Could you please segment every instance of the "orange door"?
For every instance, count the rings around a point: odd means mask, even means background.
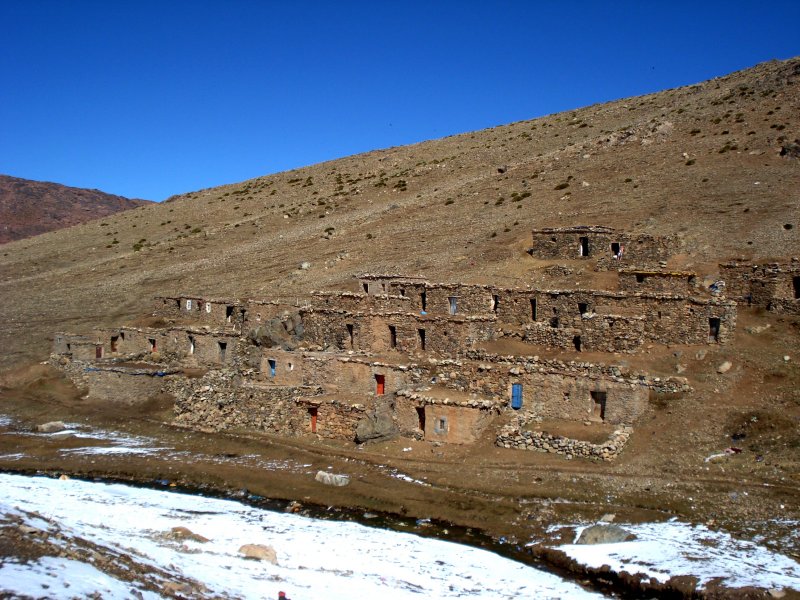
[[[385,392],[385,375],[375,374],[376,386],[376,395],[383,395]]]

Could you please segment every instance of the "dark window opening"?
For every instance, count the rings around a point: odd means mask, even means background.
[[[614,243],[611,243],[611,250],[612,256],[617,257],[619,254],[620,248],[620,244],[616,242],[612,242]]]
[[[405,297],[405,290],[404,288],[400,288],[399,291],[399,293],[401,297]]]
[[[495,314],[498,312],[499,304],[499,296],[497,295],[493,295],[492,298],[492,310]]]
[[[434,429],[436,433],[446,433],[448,429],[448,424],[447,417],[437,417]]]
[[[644,274],[637,273],[635,276],[635,279],[637,283],[642,283],[644,282],[646,278]]]
[[[308,413],[310,420],[310,425],[311,433],[317,433],[317,429],[318,407],[308,407]]]
[[[422,291],[420,294],[421,305],[421,309],[423,312],[427,310],[427,297],[426,292]]]
[[[581,336],[574,336],[573,339],[573,343],[574,347],[577,352],[581,352],[581,348],[582,344],[581,340]]]
[[[67,352],[71,352],[71,345],[72,344],[68,343],[66,345]]]
[[[114,353],[118,352],[118,345],[119,337],[120,336],[116,335],[115,336],[111,336],[110,341],[110,350],[113,354]]]
[[[424,329],[417,329],[418,332],[419,346],[422,351],[426,350],[426,330]]]
[[[536,322],[537,318],[537,301],[535,298],[531,298],[530,300],[531,314],[531,320]]]
[[[721,322],[720,318],[709,318],[709,341],[719,341]]]
[[[365,282],[365,283],[361,284],[363,285],[363,290],[365,293],[369,293],[369,284]]]
[[[559,319],[556,315],[550,319],[550,326],[553,328],[558,328],[559,326]]]
[[[396,327],[391,325],[389,326],[390,340],[390,348],[394,350],[397,346],[397,334]]]
[[[794,276],[792,280],[794,296],[794,299],[800,299],[800,276]]]
[[[125,333],[126,332],[122,331],[119,333],[120,339],[121,341],[125,341]]]
[[[592,417],[601,420],[605,420],[605,415],[607,396],[607,392],[597,391],[590,392],[592,403]]]
[[[581,237],[579,241],[580,246],[579,251],[579,255],[583,257],[587,257],[590,255],[589,248],[589,237]]]
[[[385,375],[381,374],[375,374],[376,388],[376,395],[384,395],[385,391]]]
[[[269,373],[270,377],[276,377],[277,362],[275,359],[268,359]]]
[[[657,315],[659,320],[662,319],[662,311],[659,310],[657,313]]]
[[[580,314],[583,315],[587,313],[588,311],[588,303],[578,303],[578,309]]]
[[[232,320],[233,313],[234,311],[234,307],[232,306],[226,306],[226,319],[229,324]]]
[[[225,342],[218,342],[219,358],[221,362],[224,362],[226,358],[227,348],[227,343]]]
[[[416,410],[418,421],[418,425],[420,430],[425,431],[425,406],[417,406]]]
[[[181,306],[181,301],[180,299],[176,299],[176,304],[178,309],[180,310]]]
[[[354,348],[354,325],[352,324],[346,324],[346,327],[349,340],[349,348],[352,349]]]

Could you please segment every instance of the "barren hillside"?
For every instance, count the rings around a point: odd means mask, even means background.
[[[53,183],[35,181],[0,175],[0,244],[30,237],[51,231],[72,226],[150,203],[149,201],[128,198],[104,193],[99,190],[76,188]]]
[[[678,234],[685,248],[674,265],[713,275],[718,261],[734,257],[768,258],[800,255],[800,162],[797,139],[800,135],[800,59],[772,62],[695,85],[409,146],[375,151],[235,184],[183,194],[162,204],[144,206],[75,227],[4,245],[0,254],[0,290],[5,318],[0,333],[3,365],[45,357],[53,330],[75,330],[145,314],[153,294],[189,293],[208,296],[293,297],[314,289],[351,286],[354,272],[401,272],[424,275],[431,279],[516,285],[546,284],[535,262],[526,252],[532,227],[595,224],[655,234]],[[566,283],[592,283],[597,274],[577,272]],[[310,269],[298,269],[303,260],[311,263]]]

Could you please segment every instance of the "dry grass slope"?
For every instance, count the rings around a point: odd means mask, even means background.
[[[800,135],[800,58],[774,62],[695,85],[413,145],[376,151],[234,184],[183,194],[159,205],[147,206],[68,229],[4,245],[0,250],[0,297],[3,301],[2,366],[45,357],[53,330],[73,330],[134,317],[148,310],[151,295],[183,292],[211,296],[293,297],[315,289],[350,286],[353,272],[399,271],[426,275],[432,279],[524,285],[533,281],[535,262],[525,254],[531,228],[575,224],[599,224],[657,234],[679,234],[687,248],[679,266],[710,274],[719,260],[742,256],[759,259],[800,255],[800,159],[780,152]],[[309,270],[298,270],[301,260],[313,263]]]

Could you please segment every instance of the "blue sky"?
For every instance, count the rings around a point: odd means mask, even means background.
[[[238,181],[369,150],[407,144],[697,82],[775,58],[784,59],[800,54],[800,1],[584,2],[445,2],[320,2],[216,1],[0,0],[0,74],[0,173],[156,200],[178,193]]]

